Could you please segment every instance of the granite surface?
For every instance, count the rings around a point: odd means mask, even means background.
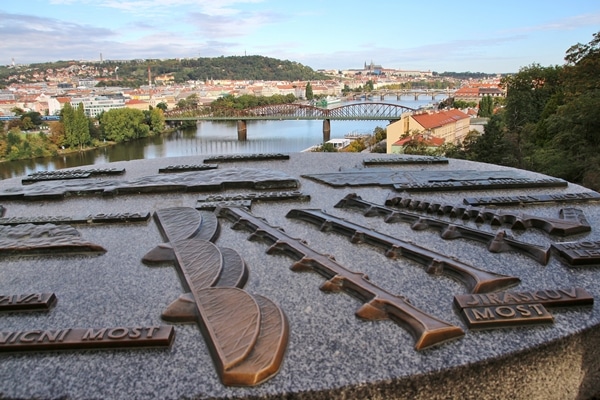
[[[335,256],[336,261],[351,270],[366,273],[371,281],[391,293],[407,297],[415,307],[464,329],[465,337],[417,352],[412,335],[393,321],[363,321],[354,315],[362,303],[345,293],[325,293],[319,289],[325,279],[316,273],[290,271],[293,260],[284,254],[266,254],[268,244],[249,240],[247,231],[231,229],[231,222],[220,218],[221,228],[216,245],[237,249],[251,271],[244,290],[269,298],[283,310],[289,322],[289,342],[279,374],[255,387],[227,387],[220,382],[204,339],[197,324],[174,324],[176,336],[170,349],[79,350],[18,353],[0,353],[0,399],[272,399],[393,399],[499,398],[588,399],[600,394],[600,313],[597,306],[551,309],[555,323],[539,326],[470,331],[453,306],[453,296],[466,293],[464,284],[444,276],[427,274],[423,266],[404,258],[389,259],[380,248],[356,243],[334,232],[325,232],[308,223],[285,217],[291,208],[316,208],[480,268],[520,278],[517,291],[579,287],[600,299],[600,269],[593,265],[572,267],[553,252],[545,266],[518,252],[491,253],[483,243],[463,239],[443,240],[436,229],[414,230],[406,223],[385,223],[381,217],[368,217],[356,210],[333,207],[350,192],[381,205],[394,189],[375,185],[333,187],[302,176],[365,167],[362,160],[374,158],[372,154],[294,153],[287,159],[238,161],[219,164],[217,171],[249,168],[280,173],[299,180],[301,192],[310,195],[310,200],[254,201],[250,211],[305,242],[316,251]],[[105,254],[4,255],[0,262],[0,295],[55,292],[59,303],[49,312],[0,314],[0,332],[48,329],[162,325],[161,312],[185,291],[173,266],[148,266],[141,262],[142,257],[163,240],[154,219],[147,222],[74,225],[84,239],[106,248]],[[0,202],[6,209],[5,217],[24,217],[121,213],[145,213],[176,206],[196,207],[199,196],[210,194],[231,195],[266,191],[246,186],[238,189],[228,187],[201,192],[124,193],[111,196],[72,193],[66,197],[46,200],[5,199]],[[491,232],[504,229],[516,239],[545,247],[556,241],[600,241],[600,202],[544,203],[499,207],[503,211],[532,214],[544,218],[558,218],[561,208],[574,207],[582,210],[592,228],[590,232],[559,238],[536,229],[517,231],[466,221],[454,222]],[[449,205],[461,205],[466,197],[534,195],[591,192],[570,183],[564,187],[456,191],[412,192],[406,197]],[[125,168],[124,175],[81,179],[104,187],[107,180],[140,181],[171,165],[201,165],[201,157],[180,157],[114,163],[94,168]],[[507,168],[452,159],[448,163],[383,165],[374,167],[399,171],[499,171]],[[21,177],[0,181],[0,193],[22,190]],[[520,170],[519,175],[537,179],[549,178]]]

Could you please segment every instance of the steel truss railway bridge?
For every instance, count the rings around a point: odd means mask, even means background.
[[[242,110],[228,108],[214,109],[208,106],[204,107],[171,110],[165,113],[165,120],[171,124],[176,124],[182,121],[237,121],[238,140],[247,140],[247,122],[253,120],[323,120],[323,142],[330,140],[330,120],[385,120],[391,122],[400,120],[403,113],[415,111],[411,108],[395,104],[372,102],[361,102],[327,109],[303,104],[285,104],[261,106]]]

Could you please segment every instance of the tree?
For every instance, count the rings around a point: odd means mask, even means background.
[[[148,113],[148,124],[151,132],[155,133],[159,133],[165,130],[165,119],[163,111],[161,108],[156,107],[149,110]]]
[[[66,103],[62,110],[61,121],[64,127],[64,145],[71,148],[79,147],[81,149],[86,145],[91,144],[91,139],[88,119],[85,113],[83,103],[79,103],[76,109],[73,108],[70,103]]]
[[[313,90],[310,82],[307,82],[305,89],[305,98],[308,100],[312,100],[314,97]]]
[[[71,104],[67,102],[63,107],[61,111],[61,121],[64,127],[64,145],[68,147],[74,147],[77,143],[74,130],[75,112]]]
[[[103,113],[100,119],[100,123],[106,139],[118,142],[147,137],[150,131],[149,127],[145,122],[145,118],[144,113],[140,110],[128,108],[121,108],[107,111]]]
[[[479,105],[478,117],[487,118],[491,117],[493,114],[494,107],[494,103],[492,97],[488,95],[489,96],[485,96],[480,100]]]
[[[166,112],[168,108],[168,107],[167,103],[163,102],[161,102],[157,104],[156,107],[157,108],[161,109],[163,112]]]

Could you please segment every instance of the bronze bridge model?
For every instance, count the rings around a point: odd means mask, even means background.
[[[237,121],[238,140],[247,140],[247,120],[323,120],[323,142],[330,140],[330,120],[382,120],[390,122],[400,120],[403,113],[416,110],[411,108],[395,104],[372,102],[366,102],[346,105],[329,109],[301,104],[288,104],[268,105],[240,110],[232,108],[214,108],[207,106],[192,108],[178,109],[165,113],[165,121],[171,122],[195,120],[196,121]]]

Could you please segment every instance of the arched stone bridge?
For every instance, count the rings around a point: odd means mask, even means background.
[[[166,121],[173,122],[189,120],[206,120],[210,121],[227,120],[238,120],[238,140],[247,140],[247,120],[323,120],[323,138],[326,142],[330,137],[330,120],[386,120],[392,122],[400,119],[404,112],[416,111],[411,108],[395,104],[371,102],[362,102],[332,108],[323,108],[296,103],[288,104],[269,105],[240,110],[229,108],[200,107],[195,109],[177,109],[165,113]]]

